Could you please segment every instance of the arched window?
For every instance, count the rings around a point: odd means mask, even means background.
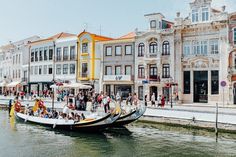
[[[140,57],[144,56],[145,48],[145,47],[144,43],[140,43],[138,46],[138,57]]]
[[[162,55],[170,55],[170,45],[168,41],[164,41],[162,47]]]
[[[149,45],[149,53],[153,54],[157,53],[157,43],[155,42],[151,42]]]
[[[236,28],[234,28],[233,31],[233,42],[235,46],[236,44]]]

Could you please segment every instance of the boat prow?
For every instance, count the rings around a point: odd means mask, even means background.
[[[133,122],[137,120],[144,114],[146,110],[146,106],[140,106],[129,113],[124,115],[122,115],[116,120],[118,121],[116,121],[109,126],[113,127],[123,127],[123,126]]]

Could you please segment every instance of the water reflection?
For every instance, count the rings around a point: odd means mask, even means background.
[[[236,156],[236,135],[232,134],[219,134],[219,142],[216,144],[214,133],[193,129],[189,129],[178,127],[171,127],[163,125],[159,125],[140,123],[135,123],[127,128],[119,129],[111,129],[107,130],[103,133],[92,134],[54,130],[36,125],[30,125],[23,123],[14,123],[13,119],[9,119],[7,112],[0,110],[0,127],[2,128],[0,131],[0,146],[1,156],[15,156],[30,157],[34,156],[41,157],[78,157],[76,156],[97,157],[111,156],[124,157],[128,156],[133,157],[146,156],[150,157],[163,156],[174,156],[178,157],[187,156]]]

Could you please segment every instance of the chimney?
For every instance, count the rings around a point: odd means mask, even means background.
[[[180,16],[180,12],[177,12],[176,15],[178,19]]]

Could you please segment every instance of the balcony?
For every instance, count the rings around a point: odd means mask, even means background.
[[[160,81],[160,76],[156,75],[150,75],[149,78],[150,81],[155,82],[160,82],[161,80]]]
[[[150,58],[156,58],[157,57],[157,53],[149,53],[145,55],[147,56],[145,57]]]
[[[21,79],[21,82],[28,82],[28,79],[25,77]]]

